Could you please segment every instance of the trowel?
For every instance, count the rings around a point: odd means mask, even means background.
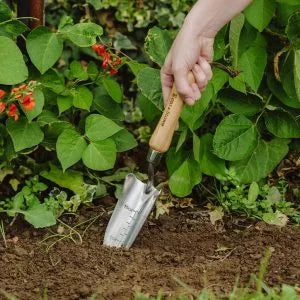
[[[181,112],[183,108],[184,104],[177,92],[174,84],[167,103],[167,104],[151,138],[149,144],[149,150],[147,155],[148,167],[148,182],[144,183],[138,179],[134,174],[130,173],[125,179],[123,189],[109,222],[104,237],[104,245],[108,246],[130,248],[135,240],[152,209],[155,201],[161,192],[154,187],[154,169],[159,163],[163,154],[169,149],[175,129],[176,129]],[[194,82],[194,78],[190,72],[189,77],[190,84]]]

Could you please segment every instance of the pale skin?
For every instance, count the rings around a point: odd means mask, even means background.
[[[198,0],[187,16],[182,27],[179,32],[167,56],[161,71],[161,78],[164,101],[166,103],[174,82],[179,94],[186,104],[190,105],[194,105],[197,100],[201,98],[201,92],[204,91],[207,84],[212,77],[212,72],[210,63],[213,58],[213,49],[214,39],[218,31],[235,16],[248,6],[252,0]],[[191,70],[196,82],[190,85],[188,82],[188,74]]]

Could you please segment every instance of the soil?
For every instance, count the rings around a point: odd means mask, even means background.
[[[105,201],[106,208],[100,206],[83,209],[80,217],[71,216],[63,221],[72,226],[85,220],[91,220],[75,230],[82,234],[86,228],[81,245],[77,236],[73,235],[74,241],[67,239],[57,242],[47,253],[45,245],[40,242],[49,234],[49,229],[35,230],[21,220],[17,220],[13,226],[6,225],[7,249],[0,238],[0,290],[8,292],[23,300],[38,299],[47,291],[48,299],[63,300],[87,299],[94,294],[96,299],[132,299],[135,292],[140,291],[154,295],[161,289],[168,294],[179,292],[180,286],[175,282],[177,278],[194,289],[209,287],[219,293],[225,293],[231,290],[238,275],[242,284],[248,283],[250,273],[257,273],[267,247],[271,247],[272,252],[265,281],[272,286],[277,286],[283,283],[294,285],[300,283],[300,227],[288,226],[280,229],[261,222],[231,218],[215,226],[210,225],[207,211],[197,210],[173,211],[170,216],[162,216],[158,220],[152,219],[148,220],[131,250],[113,249],[102,246],[103,235],[112,209],[110,198]],[[61,225],[53,228],[55,233],[69,233],[66,228]]]

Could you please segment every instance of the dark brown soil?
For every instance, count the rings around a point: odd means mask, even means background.
[[[0,242],[0,289],[13,294],[24,300],[37,299],[42,296],[47,287],[48,299],[62,300],[87,299],[92,295],[97,295],[96,299],[131,299],[137,290],[155,295],[160,289],[169,292],[178,291],[179,287],[174,278],[177,278],[197,290],[208,286],[218,292],[228,292],[233,286],[239,274],[241,283],[247,283],[250,273],[256,273],[267,247],[272,247],[272,254],[266,276],[267,283],[271,285],[280,285],[281,283],[296,284],[300,282],[300,227],[287,227],[280,229],[258,222],[251,223],[236,219],[227,221],[225,226],[213,227],[208,220],[207,213],[199,210],[174,213],[170,216],[164,216],[157,220],[148,221],[131,250],[121,250],[106,248],[101,245],[103,236],[109,216],[101,207],[85,209],[82,217],[66,221],[73,225],[77,222],[102,214],[86,231],[81,246],[69,239],[56,243],[48,253],[40,242],[49,230],[34,230],[20,221],[10,227],[6,225],[6,236],[8,248],[4,248],[2,238]],[[84,226],[77,231],[83,233]]]

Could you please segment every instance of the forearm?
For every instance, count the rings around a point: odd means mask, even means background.
[[[188,15],[185,21],[185,26],[191,27],[193,30],[199,34],[205,33],[209,37],[214,37],[218,31],[236,15],[244,9],[250,4],[252,0],[198,0]]]

